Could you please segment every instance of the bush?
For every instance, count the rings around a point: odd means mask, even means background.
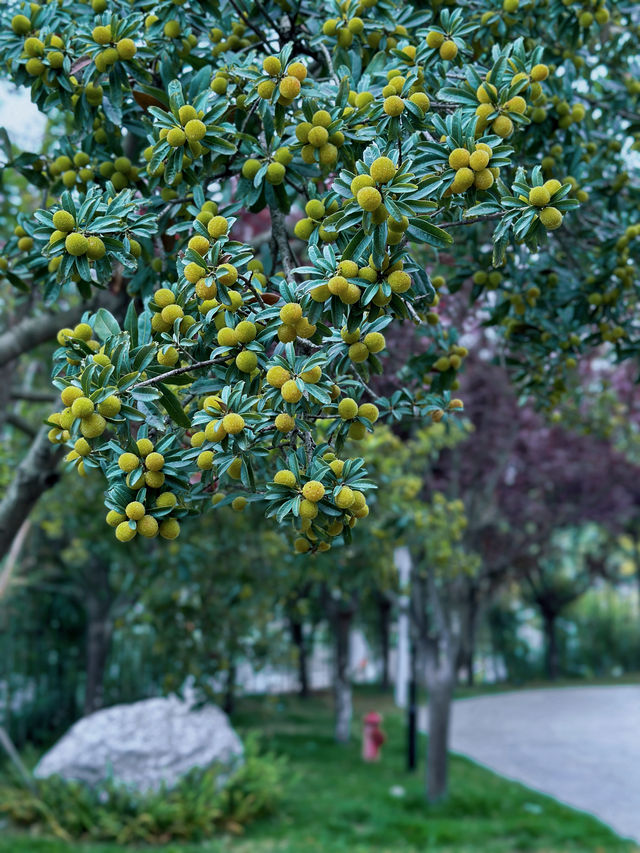
[[[0,812],[17,825],[34,827],[66,839],[86,839],[112,841],[122,844],[137,842],[165,843],[171,840],[198,841],[222,831],[238,833],[253,820],[276,811],[283,794],[286,759],[271,753],[261,753],[256,736],[249,736],[246,743],[245,763],[221,786],[219,765],[194,770],[185,776],[175,788],[140,794],[112,782],[107,782],[98,789],[91,789],[82,783],[65,781],[58,777],[35,781],[35,791],[31,791],[23,784],[9,777],[0,787]]]

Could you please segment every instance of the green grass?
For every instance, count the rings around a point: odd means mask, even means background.
[[[360,760],[358,738],[343,748],[332,741],[330,699],[322,694],[305,703],[291,698],[271,698],[245,701],[233,720],[240,731],[260,727],[269,746],[289,757],[291,771],[285,803],[277,815],[249,827],[242,838],[227,838],[201,844],[168,844],[162,853],[345,853],[422,853],[433,850],[442,853],[513,853],[517,851],[619,853],[635,850],[597,820],[517,784],[508,781],[458,756],[451,759],[451,795],[446,803],[428,808],[422,799],[422,768],[415,774],[406,773],[404,762],[403,722],[386,697],[374,696],[368,691],[356,697],[356,718],[372,708],[385,711],[388,740],[380,764],[366,765]],[[112,844],[70,844],[60,841],[8,833],[0,829],[0,853],[113,853],[125,849]],[[405,795],[393,797],[391,787],[402,786]]]

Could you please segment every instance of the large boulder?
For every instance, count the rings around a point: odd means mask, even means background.
[[[198,709],[174,696],[167,698],[153,698],[130,704],[117,705],[94,713],[78,721],[41,759],[34,771],[36,776],[42,778],[57,774],[65,779],[83,781],[94,788],[108,778],[142,792],[159,788],[162,783],[172,788],[185,773],[196,767],[204,768],[215,762],[220,764],[224,775],[243,761],[243,744],[230,725],[227,715],[214,705]]]

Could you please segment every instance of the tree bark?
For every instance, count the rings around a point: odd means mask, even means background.
[[[33,441],[29,450],[16,469],[13,479],[7,488],[0,504],[0,558],[4,557],[10,547],[15,535],[42,493],[54,485],[58,479],[56,468],[64,449],[48,441],[48,427],[41,428]]]
[[[290,625],[292,641],[297,650],[298,684],[298,695],[305,700],[309,695],[309,682],[308,669],[307,646],[304,634],[304,624],[295,618],[291,618]]]
[[[427,750],[426,771],[426,787],[427,799],[431,804],[442,800],[446,797],[448,789],[448,754],[451,708],[451,703],[454,681],[454,676],[452,670],[449,678],[441,677],[428,684],[429,693],[428,712],[429,733]]]
[[[478,612],[477,591],[475,584],[470,583],[464,595],[464,603],[461,609],[461,631],[456,668],[458,672],[463,671],[466,685],[470,687],[474,685],[474,668],[477,619]]]
[[[545,667],[548,680],[554,680],[558,677],[559,671],[559,657],[557,639],[557,620],[558,616],[557,612],[543,609],[542,612],[545,643]]]
[[[104,703],[104,677],[111,639],[111,627],[109,616],[112,599],[109,583],[109,565],[96,559],[91,567],[91,571],[87,578],[87,586],[85,592],[87,630],[86,645],[86,685],[83,712],[85,716],[103,707]]]
[[[352,693],[349,672],[349,660],[350,632],[353,615],[353,610],[338,609],[335,618],[335,667],[334,686],[335,708],[335,738],[338,743],[348,743],[350,736],[352,713]]]
[[[381,677],[381,687],[386,693],[390,688],[389,656],[390,652],[390,628],[392,604],[388,597],[381,593],[378,598],[379,626],[379,632],[380,650],[382,666]]]
[[[234,661],[231,661],[227,674],[225,684],[225,689],[223,705],[223,709],[229,716],[235,711],[235,697],[236,671],[236,665]]]

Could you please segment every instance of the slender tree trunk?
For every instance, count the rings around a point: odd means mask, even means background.
[[[335,665],[334,686],[335,708],[335,738],[338,743],[348,743],[350,736],[352,713],[352,692],[349,674],[349,663],[350,633],[353,615],[353,610],[339,609],[339,604],[335,619]]]
[[[304,625],[297,619],[291,617],[290,624],[292,641],[297,651],[298,681],[298,695],[305,700],[309,695],[309,683],[308,668],[307,645],[304,635]]]
[[[237,674],[235,661],[231,661],[226,675],[223,705],[223,709],[228,716],[233,713],[235,709],[235,696],[236,676]]]
[[[111,631],[107,615],[100,606],[94,608],[90,598],[87,608],[88,622],[87,626],[86,683],[83,712],[85,716],[103,707],[104,701],[104,675],[111,638]]]
[[[477,590],[472,583],[466,593],[461,615],[461,634],[456,667],[458,672],[463,671],[466,684],[470,687],[474,685],[474,669],[477,617]]]
[[[390,688],[389,656],[390,654],[390,637],[392,602],[384,595],[380,595],[378,599],[379,623],[379,632],[380,650],[382,666],[381,677],[381,687],[386,693]]]
[[[428,709],[429,736],[427,749],[426,772],[426,787],[427,799],[431,804],[440,801],[446,797],[448,789],[448,751],[450,726],[451,704],[454,682],[454,677],[452,669],[449,677],[438,677],[428,685],[429,690]]]
[[[559,656],[557,640],[557,614],[555,611],[543,610],[542,612],[545,643],[545,659],[546,675],[549,680],[554,680],[558,677],[559,671]]]

